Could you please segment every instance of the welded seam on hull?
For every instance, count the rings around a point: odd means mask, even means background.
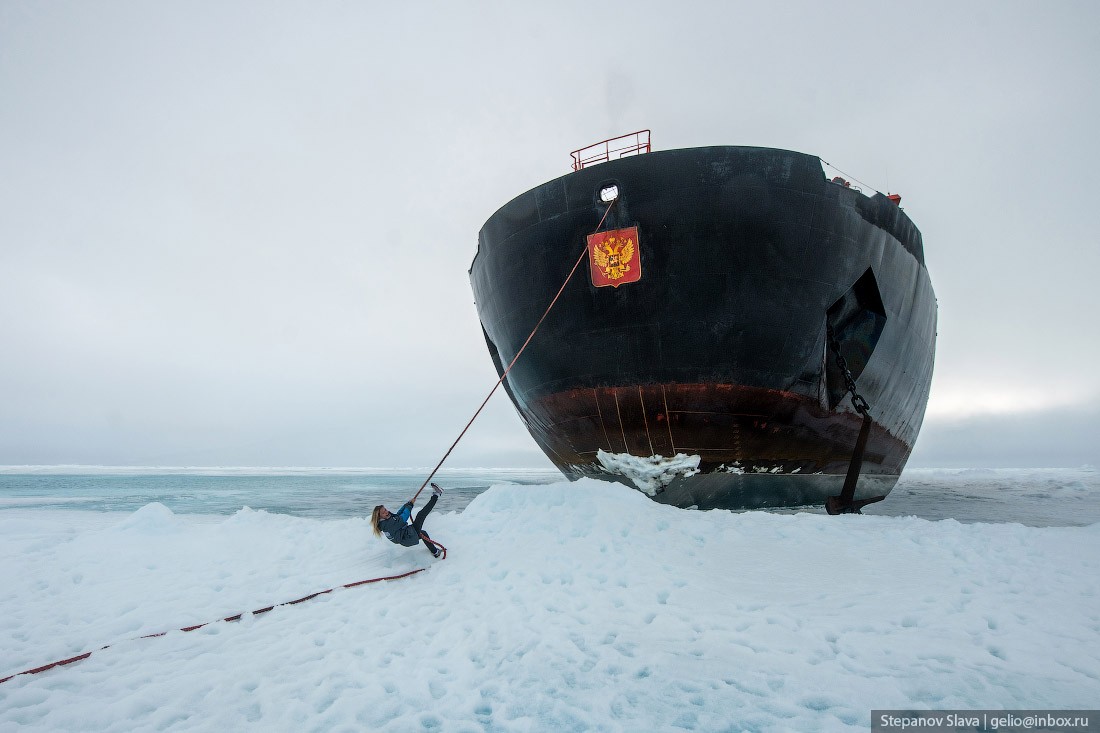
[[[641,387],[639,384],[638,389],[639,398],[642,410],[642,414],[650,449],[650,455],[657,455],[653,447],[652,438],[650,434],[644,401],[644,396],[643,396]]]
[[[607,434],[606,427],[602,413],[602,409],[600,407],[597,389],[593,388],[593,393],[602,431],[604,435],[607,446],[609,452],[612,452],[612,449],[609,438]]]
[[[553,446],[551,442],[545,438],[543,430],[536,431],[532,430],[530,424],[524,415],[520,413],[521,418],[527,427],[528,431],[542,450],[553,454],[553,457],[557,459],[556,463],[560,465],[567,465],[567,463],[561,455]]]
[[[743,457],[742,444],[740,425],[740,421],[734,421],[733,426],[733,446],[735,458],[735,463],[739,463]]]
[[[557,460],[558,465],[568,465],[567,463],[557,450],[556,451],[550,443],[546,441],[535,441],[538,443],[545,444],[546,448],[552,453]]]
[[[617,416],[618,418],[620,429],[622,435],[624,448],[624,452],[629,452],[629,446],[625,434],[625,430],[621,416],[621,409],[620,411],[617,392],[617,388],[612,388],[612,393],[615,400]]]
[[[678,410],[677,413],[687,415],[711,415],[732,416],[756,418],[769,418],[768,414],[754,413],[715,411],[691,410]]]
[[[667,403],[667,395],[665,385],[661,384],[662,398],[664,406],[665,421],[669,434],[670,444],[672,447],[672,452],[674,456],[677,452],[671,429],[671,418]]]

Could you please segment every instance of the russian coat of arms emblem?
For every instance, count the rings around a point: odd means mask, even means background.
[[[641,265],[638,250],[638,234],[637,227],[628,228],[596,233],[588,236],[588,245],[593,285],[598,287],[609,286],[617,287],[622,284],[639,281],[641,274]]]

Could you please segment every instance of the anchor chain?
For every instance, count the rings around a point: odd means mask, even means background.
[[[826,501],[826,510],[830,515],[843,514],[860,514],[863,506],[885,499],[885,495],[855,501],[854,495],[872,422],[869,412],[870,408],[865,398],[858,393],[855,380],[841,352],[840,345],[832,325],[827,323],[827,335],[829,346],[835,354],[835,361],[843,376],[847,393],[851,394],[853,406],[862,417],[862,423],[840,496],[829,496]]]
[[[838,339],[831,324],[827,324],[827,335],[830,347],[835,355],[835,361],[843,376],[847,392],[852,395],[852,402],[858,414],[866,416],[870,408],[867,402],[857,391],[855,380],[841,351]]]

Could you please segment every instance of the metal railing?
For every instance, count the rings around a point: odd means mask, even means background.
[[[637,155],[650,152],[650,130],[646,129],[630,133],[596,143],[571,152],[573,170],[577,171],[589,165],[611,160],[613,158],[620,158],[632,155]]]

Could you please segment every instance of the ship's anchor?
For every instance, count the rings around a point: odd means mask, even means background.
[[[831,515],[844,514],[860,514],[862,507],[885,499],[885,496],[877,496],[859,500],[854,500],[855,489],[861,468],[864,453],[869,436],[872,421],[869,412],[869,406],[865,399],[857,392],[855,381],[842,354],[834,331],[831,324],[827,324],[827,334],[830,348],[834,352],[837,365],[844,377],[846,390],[852,397],[852,404],[863,419],[841,494],[828,497],[825,504],[827,513]]]

